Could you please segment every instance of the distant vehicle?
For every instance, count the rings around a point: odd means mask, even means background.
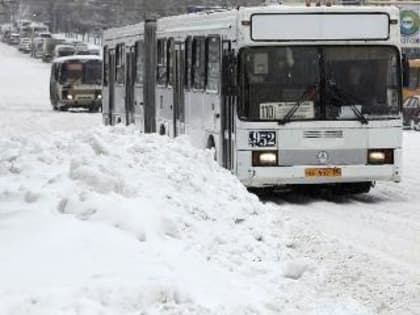
[[[44,43],[46,39],[45,38],[37,37],[33,39],[32,44],[31,56],[35,58],[41,58],[43,57],[43,53]]]
[[[102,60],[97,56],[78,56],[70,56],[58,58],[53,61],[51,69],[50,84],[50,100],[54,110],[59,110],[64,111],[72,107],[81,107],[89,109],[90,112],[96,112],[100,110],[102,103],[101,83],[102,79]]]
[[[403,123],[405,128],[420,131],[420,95],[414,95],[416,96],[411,96],[406,99],[405,100],[403,104]]]
[[[21,38],[18,46],[18,50],[25,53],[30,53],[32,49],[32,42],[30,38]]]
[[[100,54],[100,49],[98,48],[89,48],[88,52],[89,52],[90,55],[95,55],[99,56]]]
[[[62,39],[50,38],[45,38],[43,43],[42,54],[42,61],[45,62],[51,62],[54,58],[55,49],[57,45],[64,44],[66,40]]]
[[[39,34],[44,33],[49,33],[49,30],[47,26],[41,23],[29,23],[31,24],[26,24],[20,27],[19,30],[21,37],[28,37],[33,38],[39,36]]]
[[[37,33],[38,37],[43,38],[52,38],[52,34],[49,32],[42,32],[38,34]]]
[[[75,50],[76,48],[75,54],[80,55],[87,55],[91,54],[89,52],[89,48],[87,44],[83,44],[85,45],[81,45],[75,46]]]
[[[11,33],[9,38],[8,39],[8,44],[11,45],[18,45],[20,42],[20,35],[16,33]]]
[[[61,57],[74,55],[76,51],[75,47],[71,45],[63,44],[59,44],[61,45],[57,45],[54,50],[54,58],[58,58]]]
[[[1,41],[5,43],[8,43],[10,38],[11,32],[10,30],[4,30],[3,32],[2,30],[1,37]]]

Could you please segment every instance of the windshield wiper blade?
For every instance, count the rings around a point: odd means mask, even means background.
[[[367,124],[370,122],[367,119],[353,103],[352,105],[350,105],[351,110],[353,111],[356,116],[362,124]]]
[[[283,125],[291,121],[291,119],[296,112],[299,108],[307,95],[313,96],[313,95],[316,91],[316,87],[314,86],[310,86],[309,88],[305,89],[294,106],[290,109],[282,119],[278,121],[279,126],[280,125]],[[312,92],[310,95],[309,92]]]
[[[329,80],[327,80],[327,88],[329,92],[333,92],[334,94],[333,96],[341,103],[340,107],[344,106],[348,106],[353,112],[358,119],[362,124],[368,124],[369,122],[367,119],[358,108],[353,104],[355,100],[357,104],[357,99],[352,95],[351,95],[337,87],[337,85]],[[331,104],[331,105],[336,106],[338,105]],[[346,104],[349,103],[351,104]]]

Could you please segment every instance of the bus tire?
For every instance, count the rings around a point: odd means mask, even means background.
[[[166,129],[164,125],[161,125],[159,130],[159,134],[162,136],[166,135]]]
[[[214,156],[213,157],[216,162],[217,160],[217,149],[215,143],[213,135],[212,137],[211,135],[208,139],[206,147],[208,150],[212,150],[214,152]]]

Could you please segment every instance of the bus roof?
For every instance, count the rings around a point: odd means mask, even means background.
[[[69,61],[88,60],[93,60],[102,61],[102,58],[96,55],[73,55],[69,56],[59,57],[55,59],[54,59],[53,63],[64,63]]]
[[[376,6],[342,6],[338,5],[328,6],[312,6],[308,7],[304,5],[270,5],[272,6],[240,7],[237,9],[206,11],[197,12],[183,15],[163,17],[157,19],[157,34],[164,34],[167,36],[176,36],[177,34],[194,32],[198,33],[213,32],[223,29],[236,34],[235,28],[238,27],[249,30],[251,21],[253,15],[264,15],[266,18],[273,14],[288,14],[293,15],[315,13],[320,15],[327,14],[346,15],[361,14],[361,16],[370,14],[373,16],[381,13],[388,16],[389,20],[398,21],[399,17],[399,13],[398,8],[391,6],[382,7]],[[108,29],[104,31],[104,43],[109,44],[122,38],[129,39],[130,37],[143,36],[144,30],[143,22],[137,24]],[[362,35],[351,40],[366,40]],[[389,28],[387,21],[386,30],[388,34]],[[349,40],[344,35],[342,40]],[[358,22],[353,16],[354,23]],[[382,41],[388,41],[387,37]],[[351,30],[353,27],[347,27]],[[334,22],[339,24],[339,21]],[[249,23],[244,24],[240,22]]]

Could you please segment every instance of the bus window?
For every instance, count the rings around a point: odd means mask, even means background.
[[[116,54],[116,82],[120,84],[124,84],[125,64],[125,48],[124,44],[119,44],[117,45]]]
[[[173,79],[174,73],[173,74],[174,59],[174,40],[175,39],[171,38],[167,41],[167,63],[168,81],[168,85],[171,86],[173,85]]]
[[[103,51],[103,86],[108,86],[108,76],[109,68],[108,70],[109,64],[108,47],[106,46],[104,46]]]
[[[136,62],[136,76],[135,74],[136,79],[136,83],[142,84],[143,82],[144,68],[144,42],[145,41],[141,40],[136,42],[135,48]]]
[[[186,63],[185,69],[184,82],[185,88],[189,90],[190,89],[192,84],[191,84],[192,64],[192,39],[193,38],[189,37],[185,40],[185,65]]]
[[[205,89],[205,38],[201,37],[193,39],[192,55],[193,65],[192,70],[192,74],[193,88],[199,90]]]
[[[167,77],[166,66],[167,68],[166,61],[166,39],[159,39],[157,43],[157,83],[160,85],[166,85],[167,83]]]
[[[100,85],[101,81],[101,62],[95,60],[87,61],[82,63],[78,61],[67,62],[62,65],[62,69],[60,75],[60,83],[73,83],[96,85]]]
[[[220,75],[220,37],[209,37],[206,44],[207,58],[207,69],[206,74],[207,90],[212,91],[218,92],[219,87]]]

